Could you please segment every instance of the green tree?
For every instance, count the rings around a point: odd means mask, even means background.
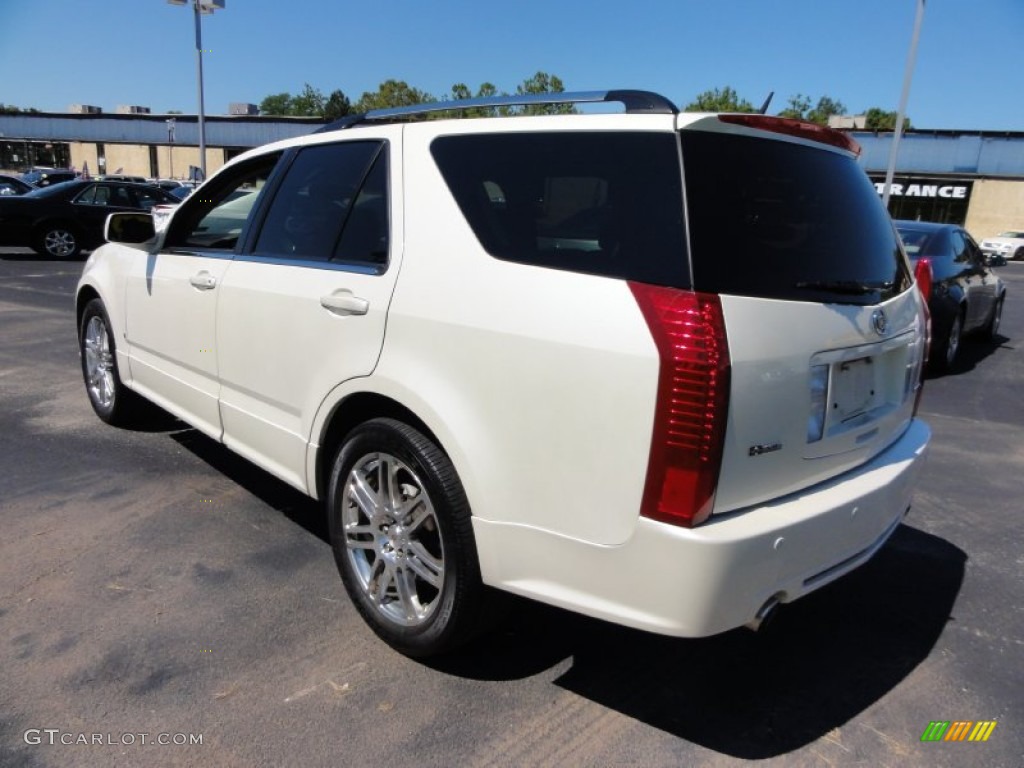
[[[321,117],[324,115],[325,103],[325,99],[323,94],[320,90],[313,87],[308,83],[305,83],[302,92],[291,99],[291,110],[290,114],[294,116],[311,117]]]
[[[866,123],[867,130],[888,131],[894,131],[897,115],[897,111],[886,111],[876,107],[872,107],[865,111]],[[905,116],[903,127],[903,131],[912,128],[910,118]]]
[[[292,97],[290,93],[284,92],[267,96],[261,102],[259,106],[260,115],[288,116],[292,114]]]
[[[797,94],[794,96],[790,96],[787,102],[787,107],[777,114],[782,117],[803,120],[806,116],[811,107],[811,98],[802,94]]]
[[[435,101],[435,97],[426,92],[410,86],[404,81],[390,79],[381,83],[377,91],[373,92],[364,92],[353,108],[355,112],[362,113],[374,109],[408,106]]]
[[[352,106],[350,101],[346,95],[340,90],[336,89],[327,98],[323,110],[323,116],[329,120],[336,120],[349,115],[352,113]]]
[[[564,85],[559,77],[542,71],[539,71],[519,85],[516,90],[517,95],[527,95],[564,92]],[[573,114],[577,112],[576,108],[570,104],[540,104],[536,105],[528,105],[520,109],[520,114],[531,115],[544,115]]]
[[[32,114],[39,114],[40,110],[33,108],[20,108],[14,105],[0,103],[0,114],[19,114],[23,113]]]
[[[756,112],[755,108],[747,99],[741,99],[733,88],[727,86],[721,89],[717,88],[700,93],[694,101],[684,107],[684,111],[697,112]]]
[[[457,83],[453,85],[448,99],[453,101],[480,98],[489,98],[499,95],[496,86],[489,82],[483,82],[475,93],[464,83]],[[506,115],[510,113],[509,108],[505,107],[496,108],[492,107],[475,107],[470,109],[447,111],[439,115],[445,117],[490,117],[498,115]]]
[[[831,116],[846,114],[846,107],[842,102],[831,98],[827,96],[821,96],[815,107],[807,113],[806,118],[808,121],[821,125],[827,125],[828,121]]]
[[[846,114],[846,107],[842,102],[827,96],[821,96],[813,107],[810,97],[803,94],[797,94],[788,99],[786,108],[777,113],[782,117],[804,120],[821,125],[827,125],[830,116]]]

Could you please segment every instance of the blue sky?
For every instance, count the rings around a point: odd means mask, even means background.
[[[502,3],[460,0],[353,3],[340,0],[227,0],[225,10],[202,20],[207,114],[225,114],[231,101],[259,103],[268,94],[300,91],[306,82],[327,93],[338,87],[353,100],[390,77],[442,97],[458,81],[475,87],[488,80],[507,92],[539,70],[560,76],[568,90],[636,88],[658,91],[682,105],[706,89],[729,86],[757,105],[774,89],[772,113],[784,107],[788,95],[833,96],[855,113],[872,106],[896,109],[918,0],[524,0]],[[72,103],[95,104],[110,112],[120,104],[148,105],[154,111],[196,112],[193,14],[190,8],[169,5],[165,0],[0,0],[0,103],[61,112]],[[908,111],[915,127],[1024,131],[1024,0],[928,0]]]

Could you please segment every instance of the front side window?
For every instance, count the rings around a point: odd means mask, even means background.
[[[312,146],[301,149],[288,169],[270,205],[255,246],[255,255],[301,260],[328,261],[333,256],[371,164],[381,149],[381,143],[376,141],[357,141]]]
[[[678,149],[674,134],[649,132],[557,132],[553,133],[486,134],[440,137],[432,143],[431,152],[464,216],[483,247],[496,258],[528,264],[679,287],[690,287],[684,232],[682,192]]]
[[[233,250],[247,227],[261,193],[281,157],[279,152],[252,160],[213,180],[182,204],[181,210],[173,217],[166,243],[169,248],[195,248]]]

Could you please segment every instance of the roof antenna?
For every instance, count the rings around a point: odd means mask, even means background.
[[[774,95],[774,91],[771,91],[767,97],[758,111],[758,113],[763,115],[767,113],[768,108],[771,102]]]

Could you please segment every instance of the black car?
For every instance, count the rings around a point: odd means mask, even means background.
[[[30,247],[40,254],[58,258],[74,258],[84,249],[92,249],[103,242],[103,228],[109,213],[148,210],[159,204],[177,205],[180,201],[155,186],[120,182],[78,180],[55,184],[20,195],[0,198],[0,245]]]
[[[32,185],[16,177],[4,174],[0,174],[0,196],[22,195],[36,188]]]
[[[932,320],[932,341],[930,364],[934,371],[946,371],[953,367],[956,361],[962,335],[977,331],[990,339],[997,333],[1006,291],[1005,284],[988,266],[982,252],[968,233],[959,225],[903,220],[895,222],[908,256],[914,264],[919,283],[928,303]]]
[[[76,171],[68,169],[42,168],[33,168],[22,175],[22,180],[31,184],[37,187],[43,187],[71,180],[77,179],[79,175]]]

